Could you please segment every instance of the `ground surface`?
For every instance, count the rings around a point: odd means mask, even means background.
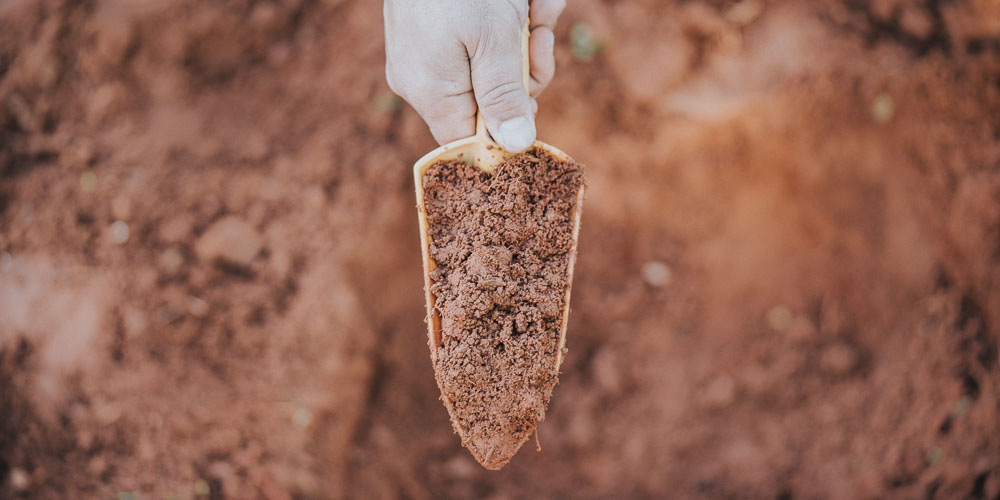
[[[997,498],[1000,493],[1000,19],[995,1],[685,2],[574,0],[557,31],[559,74],[541,103],[540,136],[588,165],[589,178],[566,362],[539,437],[543,452],[524,448],[501,473],[482,470],[461,447],[439,400],[426,351],[417,228],[409,165],[434,145],[418,116],[389,97],[383,78],[380,6],[376,1],[105,1],[4,0],[0,13],[0,498],[272,498],[725,498]]]

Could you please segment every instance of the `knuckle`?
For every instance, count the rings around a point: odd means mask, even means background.
[[[453,96],[439,101],[438,105],[428,110],[428,115],[430,119],[446,121],[451,120],[460,120],[474,115],[475,111],[475,103],[470,96]]]
[[[519,92],[523,91],[522,82],[503,82],[489,88],[482,92],[481,97],[484,109],[491,111],[501,111],[516,110],[518,103]]]

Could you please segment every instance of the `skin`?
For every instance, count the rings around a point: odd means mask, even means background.
[[[428,125],[436,141],[441,144],[474,135],[476,110],[481,109],[489,132],[500,145],[510,152],[520,152],[531,146],[536,134],[534,115],[537,111],[536,97],[549,84],[555,72],[553,28],[565,5],[564,0],[512,0],[384,0],[384,10],[387,61],[386,74],[390,88],[412,105]],[[530,94],[523,88],[521,58],[521,28],[530,13]]]

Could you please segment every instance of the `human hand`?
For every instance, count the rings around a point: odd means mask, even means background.
[[[410,103],[427,123],[435,139],[441,144],[474,135],[477,109],[481,109],[487,129],[502,147],[511,152],[520,152],[531,146],[536,136],[534,117],[538,105],[534,99],[550,82],[555,71],[553,26],[565,5],[565,0],[531,0],[500,0],[384,0],[384,13],[387,61],[386,72],[389,87]],[[522,78],[521,43],[522,26],[530,14],[531,33],[529,45],[530,67],[530,93],[525,91]]]

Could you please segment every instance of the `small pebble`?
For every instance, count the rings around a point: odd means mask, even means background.
[[[644,281],[651,286],[656,287],[663,287],[670,283],[672,276],[672,271],[668,265],[659,261],[651,261],[643,264],[641,271]]]
[[[89,474],[95,477],[98,477],[104,473],[107,469],[107,463],[105,459],[101,457],[95,457],[89,461],[87,465],[87,470]]]
[[[764,6],[762,0],[743,0],[729,8],[725,13],[726,19],[733,23],[742,26],[746,25],[757,19],[762,12]]]
[[[172,275],[180,271],[185,261],[183,253],[181,251],[179,246],[174,245],[165,249],[158,259],[159,268],[167,275]]]
[[[787,306],[779,305],[769,310],[766,316],[766,320],[769,326],[774,330],[784,332],[791,324],[793,317],[791,310]]]
[[[131,306],[126,306],[122,316],[122,324],[125,328],[125,335],[132,338],[138,337],[144,332],[150,323],[146,320],[146,313],[139,309]]]
[[[395,94],[386,90],[375,95],[372,99],[372,104],[378,111],[389,114],[394,114],[399,112],[403,106],[403,100]]]
[[[854,348],[848,344],[844,343],[838,343],[826,347],[821,354],[820,359],[820,368],[828,374],[840,376],[847,375],[855,369],[859,360],[858,354]]]
[[[112,243],[120,245],[126,243],[129,238],[129,227],[124,221],[116,220],[109,226],[109,235]]]
[[[186,305],[187,312],[193,316],[200,318],[206,316],[210,309],[209,304],[204,300],[195,296],[189,296]]]
[[[210,487],[207,481],[203,480],[198,480],[195,484],[195,492],[197,496],[206,496],[210,495],[211,491]]]
[[[725,376],[719,376],[712,380],[707,387],[704,394],[704,402],[710,408],[719,409],[724,408],[732,404],[735,399],[736,393],[736,383],[731,377]]]
[[[467,455],[459,454],[444,462],[443,466],[444,470],[447,475],[454,478],[465,479],[473,477],[479,468]]]
[[[927,461],[929,465],[936,465],[942,462],[944,458],[944,451],[940,446],[936,446],[931,448],[928,452],[927,457]]]
[[[599,350],[594,356],[592,362],[592,370],[594,378],[600,388],[605,392],[609,394],[618,394],[624,388],[624,383],[619,361],[614,351],[609,348],[605,347]]]
[[[907,5],[903,9],[900,15],[899,24],[904,31],[917,38],[924,39],[930,36],[934,29],[934,22],[928,10],[922,6],[918,5]]]
[[[964,395],[957,401],[955,406],[954,413],[959,416],[963,416],[968,414],[971,410],[973,403],[973,401],[971,397],[967,395]]]
[[[891,121],[894,115],[894,102],[891,96],[885,93],[883,93],[878,95],[872,103],[871,112],[873,118],[876,123],[883,125]]]
[[[596,38],[589,26],[585,24],[576,24],[570,29],[571,49],[574,59],[582,62],[586,62],[590,61],[604,50],[604,43]]]
[[[112,403],[97,401],[94,406],[94,414],[99,423],[103,425],[110,425],[118,421],[121,416],[122,412],[120,407]]]
[[[16,491],[21,491],[27,488],[30,482],[30,477],[23,468],[15,467],[9,471],[9,479],[11,487]]]
[[[295,410],[292,416],[292,421],[294,426],[298,428],[303,429],[307,428],[311,424],[313,417],[312,412],[305,408],[300,407]]]
[[[97,178],[95,173],[91,171],[87,171],[82,173],[80,177],[80,184],[81,190],[85,193],[92,193],[96,190]]]
[[[199,258],[205,261],[222,260],[234,264],[246,266],[256,257],[263,247],[263,240],[256,230],[244,220],[234,216],[227,216],[215,222],[208,229],[198,240],[195,247],[195,251]]]

